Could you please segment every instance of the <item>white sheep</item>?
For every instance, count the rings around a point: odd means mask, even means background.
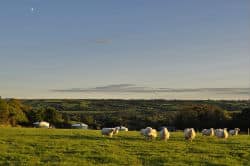
[[[168,140],[170,136],[170,134],[167,128],[163,127],[160,132],[160,138],[163,140]]]
[[[147,132],[147,137],[150,139],[155,139],[157,136],[157,130],[155,129],[151,129],[153,130],[149,130],[148,134]]]
[[[229,130],[229,134],[232,136],[233,136],[236,135],[234,136],[238,135],[238,134],[240,130],[239,128],[235,128],[234,130]]]
[[[115,128],[102,128],[101,133],[103,136],[107,136],[111,137],[115,134],[118,134],[116,133],[117,129]]]
[[[120,128],[116,127],[115,126],[113,134],[116,135],[119,133],[119,129]]]
[[[128,131],[128,128],[127,128],[123,126],[117,126],[119,127],[115,127],[119,129],[119,131]]]
[[[140,131],[141,135],[145,136],[147,140],[148,139],[153,139],[157,137],[157,131],[154,129],[150,127],[146,127],[148,128],[142,129]]]
[[[186,140],[190,140],[191,141],[195,138],[196,134],[194,129],[192,128],[186,128],[184,131],[184,137]]]
[[[141,135],[146,137],[148,130],[151,130],[153,128],[149,127],[144,128],[146,129],[141,129],[140,132]]]
[[[50,124],[48,122],[42,121],[40,122],[38,122],[32,123],[36,126],[34,127],[41,128],[50,128]]]
[[[224,138],[224,139],[228,138],[228,133],[226,128],[222,129],[216,129],[215,131],[215,135],[219,138]]]
[[[146,130],[147,129],[141,129],[140,132],[141,135],[144,136],[145,136]]]
[[[203,129],[202,131],[202,135],[207,136],[214,136],[214,129],[212,128],[208,129]]]

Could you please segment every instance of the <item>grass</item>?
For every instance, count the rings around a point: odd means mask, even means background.
[[[147,141],[135,131],[121,132],[116,136],[112,138],[104,137],[100,135],[100,131],[93,130],[47,129],[25,128],[0,128],[0,165],[74,165],[133,165],[172,165],[176,166],[193,165],[245,165],[250,165],[250,136],[242,135],[230,137],[226,140],[220,139],[213,137],[204,137],[198,134],[193,142],[184,141],[182,132],[172,132],[170,141],[164,142],[159,140]]]

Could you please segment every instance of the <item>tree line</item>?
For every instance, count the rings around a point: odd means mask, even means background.
[[[203,128],[225,128],[223,127],[232,128],[238,127],[244,130],[250,127],[250,108],[247,102],[240,102],[244,104],[234,108],[239,108],[242,110],[233,111],[229,111],[222,108],[223,102],[215,104],[211,101],[207,102],[198,101],[180,102],[176,101],[172,105],[167,102],[150,100],[144,101],[143,100],[139,101],[120,100],[116,103],[115,101],[111,101],[95,100],[92,105],[90,101],[68,101],[52,102],[53,104],[49,104],[44,101],[36,100],[31,105],[29,102],[15,99],[0,99],[0,124],[2,125],[19,126],[17,125],[31,127],[34,122],[41,121],[46,121],[58,128],[70,128],[72,123],[81,122],[88,124],[90,128],[97,129],[104,127],[111,127],[121,125],[127,126],[130,130],[138,130],[147,126],[151,126],[155,128],[159,128],[162,126],[172,126],[178,129],[183,129],[187,127],[193,127],[199,130]],[[79,111],[65,110],[71,107],[73,108],[80,107],[83,109]],[[232,103],[236,106],[237,102]]]

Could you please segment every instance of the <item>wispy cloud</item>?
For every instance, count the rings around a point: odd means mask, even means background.
[[[97,44],[107,44],[111,43],[111,40],[107,39],[97,39],[89,41]]]
[[[61,92],[142,92],[151,92],[155,91],[151,88],[145,87],[141,87],[137,86],[134,84],[113,84],[111,85],[103,86],[91,88],[85,88],[87,89],[82,88],[78,88],[64,89],[56,89],[52,91]]]
[[[60,89],[55,89],[51,91],[58,92],[108,92],[117,92],[136,93],[159,93],[163,92],[176,93],[187,93],[198,92],[207,93],[226,94],[241,94],[250,95],[250,88],[201,88],[193,89],[185,88],[181,89],[167,88],[156,88],[148,87],[138,86],[134,84],[111,84],[113,85],[109,85],[91,88],[80,88]]]

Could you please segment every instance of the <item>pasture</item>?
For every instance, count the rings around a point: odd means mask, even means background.
[[[220,139],[213,137],[205,137],[198,133],[193,142],[189,142],[184,140],[182,132],[171,132],[170,140],[166,142],[157,139],[152,141],[146,141],[137,131],[121,132],[112,138],[105,137],[101,136],[100,131],[94,130],[62,129],[49,129],[27,128],[0,128],[0,165],[87,165],[139,165],[189,165],[250,165],[250,136],[246,135],[242,135],[230,137],[226,140]]]

